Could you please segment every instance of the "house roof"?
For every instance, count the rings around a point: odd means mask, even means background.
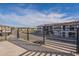
[[[73,22],[69,22],[57,23],[49,24],[39,25],[39,27],[42,26],[53,26],[56,25],[54,26],[58,25],[56,26],[67,25],[74,25],[78,24],[79,26],[79,21],[71,21]]]

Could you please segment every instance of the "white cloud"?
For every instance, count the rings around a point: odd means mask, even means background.
[[[50,14],[41,13],[41,12],[35,10],[32,10],[28,8],[28,9],[17,8],[17,7],[13,9],[17,12],[17,13],[11,13],[11,14],[0,14],[0,23],[2,20],[5,20],[6,22],[5,23],[7,23],[8,25],[14,25],[14,26],[16,25],[16,26],[25,26],[25,27],[32,27],[33,26],[34,27],[34,26],[37,26],[42,24],[47,24],[47,23],[57,23],[58,22],[72,21],[73,20],[73,17],[64,18],[62,19],[62,17],[66,16],[66,14],[60,14],[60,13],[50,13]],[[19,14],[22,14],[22,15],[17,15],[18,12]],[[7,20],[8,22],[11,22],[10,24],[7,23]],[[15,25],[12,22],[14,22],[15,23]],[[11,24],[12,23],[12,24]]]

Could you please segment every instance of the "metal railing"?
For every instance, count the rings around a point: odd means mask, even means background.
[[[32,32],[29,31],[30,29],[34,29],[34,28],[25,28],[25,32],[24,31],[22,31],[22,28],[16,28],[18,30],[16,32],[18,34],[16,36],[17,38],[22,38],[28,41],[32,40],[32,38],[30,38],[30,36],[32,33],[33,35],[35,34],[35,35],[41,36],[42,38],[41,41],[37,40],[36,41],[38,41],[38,44],[44,44],[44,45],[47,44],[46,41],[48,36],[51,36],[49,35],[50,33],[48,34],[47,29],[45,29],[45,27],[39,29],[42,30],[42,32],[39,31],[39,33],[38,33],[38,30],[36,30]],[[77,39],[76,39],[76,46],[78,46],[76,47],[76,53],[78,53],[79,54],[79,28],[77,28]],[[7,36],[9,36],[6,34],[6,28],[5,28],[4,39],[7,40]],[[13,30],[11,29],[11,34]],[[21,34],[22,33],[22,34],[25,34],[22,36]],[[23,37],[25,35],[25,37]],[[36,29],[36,28],[35,28]],[[36,33],[35,32],[36,32]],[[40,33],[41,33],[41,34]],[[38,34],[39,34],[39,35]],[[39,37],[38,37],[39,38]],[[64,42],[63,43],[64,43]],[[56,45],[56,44],[55,44]]]

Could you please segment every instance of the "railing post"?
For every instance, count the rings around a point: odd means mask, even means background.
[[[27,28],[27,39],[29,42],[29,28]]]
[[[45,29],[44,25],[42,30],[43,34],[43,44],[45,44]]]
[[[3,31],[5,31],[4,36],[5,36],[5,40],[7,40],[7,37],[6,28],[5,26],[5,30]]]
[[[2,31],[3,33],[2,29],[2,25],[1,28],[1,37],[2,35]]]
[[[77,52],[79,55],[79,28],[77,28],[77,43],[76,41],[77,45]]]
[[[11,26],[11,33],[12,35],[12,30],[13,28]]]
[[[17,38],[21,37],[19,35],[19,28],[17,28]]]

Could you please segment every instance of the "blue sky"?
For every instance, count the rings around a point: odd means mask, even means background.
[[[24,27],[32,27],[44,24],[55,23],[63,22],[70,21],[78,20],[79,16],[79,4],[75,3],[62,3],[64,4],[58,3],[45,3],[47,4],[43,3],[45,4],[41,3],[43,4],[39,3],[40,4],[36,3],[37,4],[32,3],[26,4],[28,3],[24,4],[20,3],[18,4],[14,4],[10,3],[12,4],[8,3],[10,4],[6,3],[7,4],[3,3],[5,4],[0,4],[0,24],[3,25],[7,25],[21,27],[21,26]]]

